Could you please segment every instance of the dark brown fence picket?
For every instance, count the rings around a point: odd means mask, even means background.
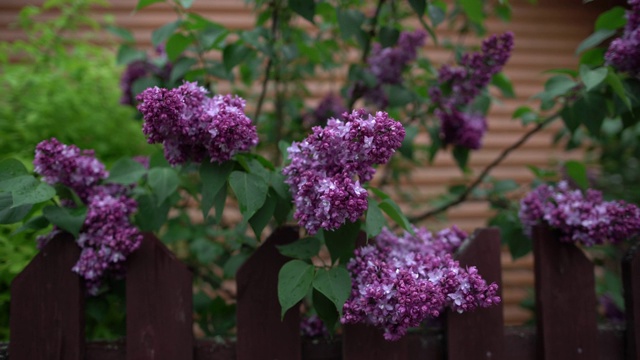
[[[84,360],[84,292],[81,278],[70,270],[79,259],[80,249],[69,234],[63,234],[54,237],[13,281],[11,285],[11,299],[10,318],[11,340],[9,350],[12,360]]]
[[[182,263],[152,234],[145,234],[140,248],[131,255],[127,262],[126,295],[127,325],[126,360],[193,360],[193,354],[192,281],[192,275],[189,269]]]
[[[554,360],[563,359],[597,360],[599,356],[594,273],[594,265],[585,256],[579,248],[573,244],[560,242],[555,233],[546,227],[538,226],[533,229],[536,311],[537,321],[538,359]]]
[[[449,360],[485,359],[500,360],[504,359],[504,332],[503,309],[502,303],[491,307],[478,309],[474,311],[461,314],[449,311],[446,316],[447,352]],[[499,230],[495,228],[488,228],[476,231],[473,237],[465,244],[456,257],[462,267],[476,266],[479,273],[489,283],[495,282],[499,287],[501,296],[502,282],[500,258],[501,254],[501,243]]]
[[[276,359],[299,360],[301,356],[300,323],[299,309],[295,306],[286,313],[284,319],[280,318],[281,309],[277,294],[277,285],[279,269],[290,259],[280,254],[276,246],[290,243],[298,239],[298,233],[295,228],[285,227],[275,230],[272,234],[241,267],[237,273],[236,279],[237,283],[237,360]]]
[[[624,291],[626,324],[626,360],[640,360],[640,274],[640,244],[633,247],[622,261],[622,276]]]

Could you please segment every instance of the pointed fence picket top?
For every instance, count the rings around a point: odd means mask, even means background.
[[[594,267],[579,248],[573,244],[561,242],[551,229],[544,226],[536,226],[533,230],[534,263],[538,350],[538,359],[569,359],[594,360],[599,358],[594,272]]]
[[[481,308],[461,314],[456,312],[447,311],[446,318],[446,328],[447,352],[449,360],[480,359],[504,360],[504,332],[503,309],[502,302],[487,308]],[[477,230],[472,238],[465,243],[456,256],[461,267],[476,266],[480,275],[489,283],[495,283],[499,286],[498,295],[502,297],[501,291],[502,287],[501,266],[501,247],[500,232],[496,227]]]
[[[622,278],[624,290],[626,325],[626,360],[640,360],[640,282],[638,281],[640,278],[640,245],[636,245],[626,255],[622,262]]]
[[[298,239],[298,231],[291,227],[284,227],[275,230],[272,234],[240,268],[236,275],[237,289],[237,360],[273,359],[288,360],[301,360],[300,319],[299,309],[295,306],[286,313],[284,319],[280,318],[281,309],[277,294],[278,274],[282,266],[290,259],[280,254],[276,246],[291,243]]]
[[[80,250],[70,234],[65,233],[54,237],[13,281],[11,285],[10,332],[10,360],[84,360],[84,289],[81,278],[71,270],[79,258]]]
[[[192,272],[182,263],[152,234],[146,233],[140,247],[127,259],[126,290],[127,330],[126,358],[130,360],[192,360],[194,343],[192,327]]]

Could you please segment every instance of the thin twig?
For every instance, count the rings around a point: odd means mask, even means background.
[[[273,65],[273,57],[269,55],[265,69],[261,92],[258,101],[254,117],[254,121],[258,121],[266,95],[268,85],[270,78],[271,69]],[[271,42],[272,48],[275,43],[277,34],[278,18],[278,7],[274,0],[270,5],[273,8],[271,30]]]
[[[412,222],[418,222],[443,212],[454,206],[466,201],[469,196],[475,188],[479,186],[492,169],[498,165],[514,150],[518,148],[526,142],[530,137],[538,132],[561,115],[559,112],[556,112],[537,124],[537,125],[526,133],[516,142],[505,149],[486,167],[483,170],[475,179],[455,200],[415,216],[408,218]]]

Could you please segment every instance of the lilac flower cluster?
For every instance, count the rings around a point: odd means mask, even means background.
[[[607,64],[612,66],[620,71],[629,73],[631,76],[640,77],[640,0],[629,0],[629,4],[632,8],[626,12],[627,23],[622,36],[612,41],[605,55],[605,60]]]
[[[303,121],[305,125],[309,127],[326,125],[327,120],[331,118],[340,119],[344,113],[349,112],[346,107],[342,98],[332,93],[324,97],[313,112],[305,114]]]
[[[302,337],[313,338],[325,338],[329,337],[329,332],[321,319],[316,315],[311,315],[302,318],[300,322],[300,329]]]
[[[129,218],[137,209],[137,203],[128,196],[129,188],[115,184],[100,185],[100,181],[108,176],[103,164],[98,161],[89,150],[82,151],[75,146],[62,144],[56,138],[50,140],[41,142],[36,148],[35,170],[48,184],[63,184],[76,192],[87,207],[87,214],[76,242],[82,249],[80,257],[72,270],[85,279],[89,293],[96,294],[102,281],[106,275],[121,272],[123,263],[127,256],[139,247],[143,236],[130,222]],[[38,239],[39,246],[43,246],[62,230],[55,228],[51,233]],[[62,203],[73,206],[72,202],[67,201]]]
[[[368,70],[377,80],[377,84],[373,87],[367,87],[362,84],[358,85],[363,88],[365,99],[371,103],[375,104],[378,108],[383,109],[388,106],[388,99],[381,86],[385,85],[402,84],[402,72],[406,66],[417,58],[417,49],[425,44],[427,33],[422,30],[417,30],[413,32],[402,32],[399,37],[396,46],[383,48],[379,43],[373,44],[371,55],[367,58]]]
[[[237,96],[225,95],[217,95],[212,98],[207,97],[207,90],[193,82],[186,82],[176,89],[148,88],[138,96],[138,110],[143,114],[144,122],[143,130],[149,143],[163,143],[166,160],[173,165],[180,164],[190,161],[199,163],[208,157],[211,162],[223,163],[236,153],[248,150],[258,144],[256,128],[244,112],[245,100]]]
[[[322,128],[318,126],[313,128],[313,133],[302,142],[294,142],[288,150],[291,163],[282,170],[286,177],[285,181],[290,187],[296,209],[294,217],[310,234],[314,234],[321,228],[329,230],[338,229],[346,220],[355,221],[367,210],[367,192],[361,184],[372,179],[375,172],[373,165],[386,163],[401,144],[406,132],[400,123],[392,119],[384,112],[377,112],[374,116],[360,109],[344,116],[345,120],[329,119],[326,127]]]
[[[139,60],[134,61],[128,64],[120,79],[120,88],[122,92],[122,96],[120,100],[120,104],[135,106],[136,104],[133,92],[133,86],[136,81],[145,78],[155,78],[161,81],[161,83],[165,83],[169,81],[171,72],[173,67],[171,63],[167,61],[164,47],[156,47],[156,55],[158,55],[158,61],[151,61],[147,59]],[[164,63],[164,65],[157,65],[158,62]]]
[[[436,108],[435,114],[441,121],[441,135],[444,143],[472,149],[480,149],[482,138],[487,129],[486,119],[480,114],[470,113],[466,110],[484,88],[490,83],[492,76],[499,72],[509,59],[513,46],[513,35],[510,31],[499,36],[494,35],[483,41],[481,52],[464,54],[457,66],[445,65],[440,68],[438,75],[438,84],[428,89],[431,99]]]
[[[521,200],[519,216],[528,237],[532,235],[533,226],[540,224],[546,224],[559,232],[561,241],[579,243],[586,246],[591,246],[608,242],[615,243],[622,241],[640,232],[640,210],[637,206],[620,201],[604,201],[601,192],[590,189],[584,193],[579,190],[572,190],[566,181],[562,181],[555,186],[549,185],[542,185],[535,189]]]
[[[480,307],[488,307],[501,301],[498,295],[498,288],[495,283],[489,284],[479,275],[475,267],[462,268],[452,255],[466,237],[466,233],[454,226],[434,234],[423,228],[415,230],[415,236],[406,232],[400,237],[386,229],[375,239],[375,243],[357,249],[354,257],[347,266],[352,278],[352,292],[343,309],[342,323],[365,323],[383,328],[385,340],[398,340],[405,334],[408,328],[419,326],[424,320],[437,317],[447,308],[459,312],[470,311]]]

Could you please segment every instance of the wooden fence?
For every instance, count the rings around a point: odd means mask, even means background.
[[[80,252],[70,236],[60,236],[49,243],[13,282],[11,292],[11,338],[7,355],[0,346],[0,359],[23,360],[180,360],[343,359],[347,360],[376,359],[447,359],[451,360],[498,359],[586,359],[640,359],[640,263],[638,251],[631,251],[622,264],[627,322],[626,328],[597,328],[593,265],[576,246],[558,242],[546,228],[535,228],[534,240],[537,327],[503,327],[502,306],[496,306],[464,314],[446,313],[442,330],[429,330],[413,333],[396,342],[383,341],[381,331],[365,326],[346,326],[341,337],[325,342],[302,341],[299,334],[299,314],[291,309],[281,322],[276,291],[278,269],[289,259],[278,253],[275,246],[297,240],[297,232],[290,228],[283,228],[274,232],[240,270],[237,276],[237,337],[235,341],[194,340],[192,329],[192,290],[191,273],[171,252],[152,235],[145,235],[142,247],[129,258],[126,282],[127,338],[116,342],[84,342],[84,291],[80,278],[70,271]],[[462,265],[474,264],[487,281],[501,282],[500,237],[497,229],[481,229],[463,248],[458,258]]]

